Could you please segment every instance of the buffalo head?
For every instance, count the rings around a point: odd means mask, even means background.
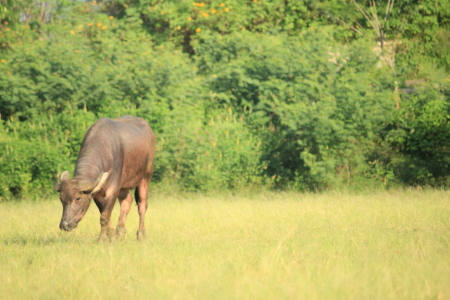
[[[56,178],[54,187],[60,194],[60,199],[63,206],[63,212],[60,224],[60,229],[69,231],[75,228],[80,220],[82,219],[88,208],[94,193],[98,192],[102,187],[108,177],[109,173],[106,172],[101,174],[94,181],[87,181],[75,177],[69,179],[69,171],[64,171],[61,177],[59,171]]]

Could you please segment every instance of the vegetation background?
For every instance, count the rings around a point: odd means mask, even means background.
[[[450,267],[449,192],[445,189],[450,183],[450,0],[271,0],[165,1],[139,0],[70,1],[0,0],[0,249],[0,296],[4,299],[149,299],[425,299],[450,299]],[[117,117],[129,114],[147,119],[158,136],[158,152],[154,182],[161,188],[151,190],[151,204],[147,218],[148,240],[135,242],[138,215],[133,211],[129,216],[126,240],[105,244],[95,244],[99,228],[97,210],[91,209],[77,230],[68,234],[57,227],[62,208],[59,201],[8,201],[23,199],[57,199],[52,185],[57,170],[73,170],[82,138],[87,128],[100,117]],[[117,220],[117,205],[112,218]],[[404,189],[388,188],[418,186]]]
[[[52,182],[57,170],[73,169],[81,140],[87,128],[100,117],[138,116],[148,120],[158,137],[158,154],[154,182],[178,186],[180,190],[203,191],[260,186],[279,189],[308,190],[375,189],[409,185],[449,186],[450,172],[450,2],[446,0],[349,1],[345,0],[297,1],[266,0],[190,1],[119,0],[101,1],[72,1],[0,0],[0,199],[12,199],[52,192]]]

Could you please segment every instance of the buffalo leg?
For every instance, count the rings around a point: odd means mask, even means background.
[[[135,191],[135,199],[138,206],[139,220],[139,228],[137,232],[137,240],[144,239],[146,235],[145,224],[145,215],[148,205],[147,200],[149,185],[149,181],[151,181],[147,178],[144,178],[138,186]]]
[[[111,218],[111,214],[114,207],[116,197],[105,195],[107,196],[95,200],[100,212],[100,219],[101,231],[98,238],[98,242],[107,241],[112,241],[114,238],[114,229],[112,225]],[[107,201],[110,197],[115,200],[111,201]]]
[[[131,206],[133,200],[131,194],[127,191],[121,191],[118,198],[119,199],[120,207],[120,215],[118,221],[118,223],[116,229],[116,236],[122,239],[125,237],[126,231],[125,224],[127,216],[130,210]]]

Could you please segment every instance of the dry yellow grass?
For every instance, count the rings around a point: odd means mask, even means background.
[[[192,195],[182,196],[152,195],[147,216],[148,239],[142,243],[135,240],[138,219],[136,208],[131,211],[127,224],[128,234],[125,240],[109,244],[95,243],[99,229],[99,214],[94,204],[74,232],[68,233],[59,231],[58,224],[62,208],[56,197],[54,201],[9,203],[0,203],[0,298],[5,299],[450,299],[450,211],[449,192],[430,190],[421,191],[411,190],[361,195],[330,193],[320,194],[264,193],[248,196],[219,195],[214,196]]]

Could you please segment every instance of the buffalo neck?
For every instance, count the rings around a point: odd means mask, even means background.
[[[101,154],[101,152],[91,148],[92,149],[81,148],[79,156],[76,165],[75,169],[74,176],[82,178],[86,180],[95,180],[101,174],[109,169],[106,165],[104,155]]]

